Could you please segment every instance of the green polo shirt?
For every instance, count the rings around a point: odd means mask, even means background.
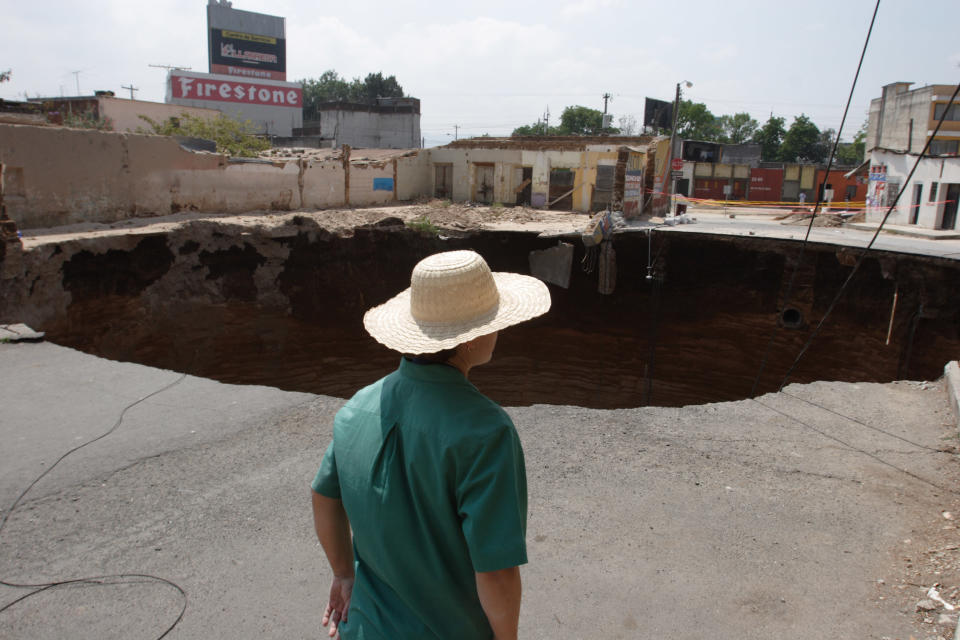
[[[356,578],[347,623],[340,627],[343,639],[400,640],[407,638],[486,639],[493,635],[476,594],[475,574],[526,564],[527,486],[521,444],[511,419],[498,405],[480,393],[456,368],[440,364],[417,364],[403,359],[398,370],[359,392],[335,415],[334,436],[311,487],[319,494],[341,500],[352,525]]]

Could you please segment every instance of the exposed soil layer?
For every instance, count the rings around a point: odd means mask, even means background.
[[[437,251],[471,248],[485,256],[493,269],[529,273],[528,254],[559,242],[530,232],[484,231],[458,237],[413,231],[395,217],[340,233],[329,232],[309,217],[293,216],[286,224],[263,228],[235,227],[212,220],[195,221],[170,231],[41,243],[24,252],[20,276],[0,282],[0,321],[27,321],[55,342],[101,356],[177,370],[232,383],[254,383],[344,397],[396,367],[397,357],[362,331],[362,312],[408,286],[410,269],[422,258]],[[605,408],[703,403],[748,398],[765,355],[769,354],[756,393],[775,390],[851,270],[853,253],[835,246],[810,244],[796,277],[789,310],[777,312],[789,282],[798,245],[786,240],[653,232],[653,279],[648,279],[648,240],[644,232],[615,235],[617,279],[613,295],[597,294],[598,269],[586,274],[580,265],[586,251],[577,237],[565,239],[576,246],[569,290],[550,285],[554,306],[548,315],[501,333],[494,362],[471,373],[471,379],[494,399],[509,406],[543,403]],[[878,252],[867,259],[790,380],[798,383],[819,380],[870,381],[937,378],[960,349],[960,301],[955,294],[960,267],[956,261]]]

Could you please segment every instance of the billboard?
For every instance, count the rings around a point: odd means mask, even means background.
[[[204,78],[192,77],[174,71],[171,75],[171,96],[176,99],[239,103],[285,107],[303,108],[302,86],[294,83],[274,84],[223,77],[208,76]]]
[[[209,73],[286,81],[286,57],[285,18],[234,9],[226,3],[212,1],[207,7],[208,19]]]
[[[673,103],[649,98],[645,98],[645,106],[643,123],[644,127],[650,127],[660,129],[671,129],[672,123],[672,117]]]
[[[251,121],[259,131],[272,135],[291,136],[294,129],[302,128],[303,90],[301,84],[262,79],[250,79],[234,76],[209,74],[173,69],[168,76],[166,103],[215,109],[233,118]]]

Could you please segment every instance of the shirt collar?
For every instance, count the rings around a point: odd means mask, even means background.
[[[401,376],[421,381],[429,382],[455,384],[463,384],[472,385],[457,368],[450,365],[442,364],[419,364],[402,357],[398,371]]]

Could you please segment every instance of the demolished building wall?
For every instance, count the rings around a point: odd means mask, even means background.
[[[131,218],[167,215],[181,211],[224,213],[381,204],[403,198],[411,199],[425,192],[427,164],[413,155],[354,163],[340,159],[312,160],[306,157],[281,160],[228,158],[224,155],[189,151],[169,137],[88,130],[17,125],[0,125],[0,162],[5,163],[4,183],[9,217],[22,229],[40,228],[82,223],[111,223]],[[398,184],[401,176],[409,182],[403,188]]]

